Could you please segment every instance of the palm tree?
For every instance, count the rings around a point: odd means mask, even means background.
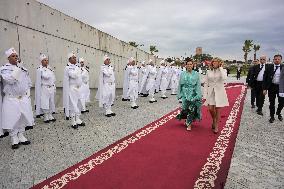
[[[251,47],[253,46],[253,40],[245,40],[244,43],[244,45],[242,49],[244,52],[245,67],[243,70],[244,70],[244,74],[246,74],[247,62],[248,53],[251,51]]]
[[[243,49],[244,53],[245,64],[247,64],[247,57],[249,52],[251,51],[251,47],[253,46],[252,42],[254,41],[252,40],[245,40],[244,45],[242,51]]]
[[[150,45],[150,52],[152,56],[154,53],[154,52],[158,52],[158,49],[156,49],[156,46]]]
[[[253,46],[254,54],[254,60],[256,60],[256,52],[260,49],[260,45],[255,45]]]

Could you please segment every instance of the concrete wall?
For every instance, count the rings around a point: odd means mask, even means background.
[[[96,88],[98,84],[98,73],[100,65],[103,63],[102,58],[106,53],[110,56],[112,63],[115,68],[117,84],[117,88],[121,88],[123,79],[123,70],[129,57],[133,56],[140,62],[144,60],[148,61],[150,58],[156,62],[161,60],[157,60],[148,53],[140,49],[133,47],[122,41],[114,37],[60,12],[34,0],[0,0],[0,63],[1,65],[7,62],[4,51],[13,46],[20,53],[20,57],[24,63],[24,67],[28,68],[33,82],[35,81],[35,71],[39,64],[39,54],[43,53],[49,56],[50,65],[55,69],[57,81],[56,86],[62,87],[63,73],[64,68],[68,62],[67,57],[68,52],[72,51],[77,53],[77,57],[83,57],[89,63],[90,71],[90,88]]]

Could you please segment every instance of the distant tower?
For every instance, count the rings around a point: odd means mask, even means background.
[[[196,50],[196,55],[201,55],[202,53],[202,47],[197,47]]]

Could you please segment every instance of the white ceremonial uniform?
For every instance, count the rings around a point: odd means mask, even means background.
[[[2,80],[0,75],[0,136],[4,135],[4,132],[2,128]]]
[[[167,78],[168,82],[167,89],[171,89],[171,81],[173,73],[173,68],[171,65],[169,68],[168,66],[168,71]]]
[[[136,101],[138,98],[138,70],[137,66],[131,66],[129,69],[128,81],[129,85],[127,96],[130,98],[131,103],[131,107],[135,109],[138,108],[137,103],[136,105]]]
[[[140,70],[139,71],[139,93],[143,94],[147,94],[146,88],[144,84],[144,86],[142,86],[143,79],[145,79],[147,72],[147,68],[145,66],[141,66]]]
[[[54,71],[49,66],[45,67],[41,65],[37,69],[36,73],[35,94],[35,99],[36,115],[39,115],[44,114],[44,121],[46,122],[51,121],[55,121],[54,117],[52,115],[53,112],[55,112],[55,100],[54,102],[55,93],[56,89],[55,82],[56,81]]]
[[[79,101],[81,94],[80,95],[82,83],[81,70],[78,66],[74,64],[68,63],[64,70],[63,91],[63,105],[65,112],[66,118],[70,117],[72,126],[83,126],[85,125],[80,118],[80,114],[81,114],[79,107]],[[72,128],[77,128],[75,127],[74,127]]]
[[[155,83],[156,73],[157,75],[156,67],[154,66],[149,65],[148,70],[149,68],[148,73],[148,77],[146,83],[146,89],[149,93],[150,98],[150,102],[152,102],[156,101],[154,97],[155,91]]]
[[[166,98],[168,97],[164,94],[166,94],[166,90],[168,85],[168,81],[167,77],[168,73],[168,68],[164,66],[161,66],[160,70],[161,72],[161,85],[160,83],[161,96],[162,98]]]
[[[155,87],[155,91],[158,92],[159,92],[160,88],[161,80],[161,73],[162,69],[161,68],[165,66],[160,66],[157,72],[156,76]]]
[[[99,85],[98,90],[95,98],[99,100],[99,107],[103,107],[106,111],[106,115],[116,115],[111,111],[111,107],[114,102],[115,96],[115,79],[113,67],[111,65],[107,65],[103,64],[101,67],[100,71],[99,80]]]
[[[124,75],[123,88],[123,92],[122,99],[127,100],[129,99],[128,94],[127,96],[129,85],[129,78],[128,80],[129,75],[129,71],[131,68],[131,66],[130,65],[126,65],[125,69],[124,70]]]
[[[86,103],[90,102],[90,96],[89,79],[89,71],[84,67],[79,68],[81,69],[82,85],[80,89],[81,89],[80,104],[81,110],[82,112],[86,112],[87,111],[86,108]]]
[[[173,66],[175,67],[172,67],[172,72],[171,83],[171,87],[172,93],[170,94],[174,95],[176,94],[178,86],[178,73],[179,75],[177,67]]]
[[[9,131],[12,141],[12,145],[28,142],[26,138],[25,138],[23,134],[27,125],[33,124],[33,118],[31,110],[32,110],[31,103],[29,95],[31,85],[29,76],[28,72],[25,68],[21,68],[15,65],[8,63],[0,68],[0,73],[2,77],[3,81],[3,92],[4,94],[2,108],[2,128]]]

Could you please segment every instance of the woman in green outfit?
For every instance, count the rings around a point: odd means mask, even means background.
[[[193,63],[191,60],[186,63],[186,70],[181,73],[178,89],[178,94],[177,98],[182,100],[182,109],[181,114],[177,115],[177,119],[181,120],[182,119],[186,119],[185,123],[188,131],[189,130],[190,132],[192,122],[198,119],[199,121],[201,118],[201,109],[202,101],[201,86],[199,73],[193,70]]]

